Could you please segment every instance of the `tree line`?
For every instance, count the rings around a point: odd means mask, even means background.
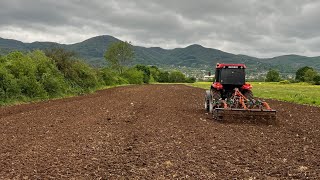
[[[292,82],[306,82],[311,83],[316,85],[320,85],[320,75],[315,69],[311,67],[306,66],[301,68],[300,68],[296,71],[295,75],[296,75],[294,80],[291,81]],[[289,83],[290,81],[286,80],[283,80],[281,79],[279,71],[275,70],[276,69],[272,69],[268,71],[265,81],[270,82],[278,82],[280,81]]]
[[[56,48],[48,49],[43,51],[37,50],[30,52],[22,52],[16,51],[0,57],[0,104],[5,104],[17,102],[22,102],[69,96],[87,93],[109,86],[128,84],[138,84],[159,82],[174,83],[195,82],[194,78],[187,78],[184,74],[179,71],[171,71],[173,72],[164,71],[155,66],[138,65],[132,66],[128,66],[128,61],[131,61],[133,54],[124,51],[132,51],[126,42],[120,42],[112,45],[106,52],[105,57],[109,65],[102,68],[94,68],[77,57],[75,53],[67,51],[61,48]],[[112,54],[117,57],[111,57],[110,54]],[[116,48],[120,46],[122,49]]]

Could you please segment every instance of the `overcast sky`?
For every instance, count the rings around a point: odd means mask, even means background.
[[[155,46],[166,48],[184,47],[191,44],[200,44],[206,47],[215,48],[237,54],[243,54],[260,57],[270,57],[287,54],[296,54],[310,56],[320,56],[320,1],[314,0],[195,0],[88,0],[68,0],[64,1],[48,0],[2,0],[0,4],[0,37],[15,39],[25,42],[42,41],[51,41],[69,44],[79,42],[91,37],[99,35],[110,35],[122,40],[130,41],[135,45],[150,47]]]

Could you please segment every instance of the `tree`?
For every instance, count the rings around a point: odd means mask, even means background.
[[[111,45],[107,51],[106,51],[104,56],[106,60],[110,65],[110,66],[116,70],[121,74],[123,73],[125,67],[128,66],[134,56],[134,54],[131,43],[125,42],[119,41],[121,42],[116,42],[112,44]]]
[[[307,82],[311,82],[315,79],[314,78],[317,74],[317,72],[316,71],[312,69],[308,69],[304,74],[304,81]]]
[[[181,83],[186,81],[186,77],[185,76],[182,72],[178,71],[174,71],[170,73],[169,78],[169,82],[179,82]]]
[[[155,79],[153,80],[157,82],[159,81],[159,76],[161,71],[160,71],[158,67],[154,66],[152,66],[148,69],[150,69],[150,78],[151,78]]]
[[[47,49],[44,51],[46,56],[52,59],[55,63],[58,69],[59,70],[63,72],[65,75],[65,72],[69,71],[76,57],[76,53],[72,51],[69,51],[63,48],[59,47],[53,47],[55,48]]]
[[[130,84],[143,84],[144,75],[143,72],[138,70],[134,68],[131,68],[127,70],[121,74],[122,77],[126,79],[129,83]]]
[[[313,79],[315,85],[320,85],[320,75],[316,75]]]
[[[148,84],[150,80],[150,73],[151,75],[150,70],[150,68],[144,65],[136,65],[135,68],[136,69],[142,72],[143,72],[144,77],[143,78],[143,82]]]
[[[165,71],[166,72],[161,72],[159,73],[159,77],[158,82],[169,82],[169,72]]]
[[[276,82],[280,81],[280,75],[278,71],[273,69],[269,70],[266,76],[266,81],[269,82]]]
[[[299,81],[305,81],[304,77],[307,70],[308,72],[309,68],[311,70],[313,70],[313,68],[306,66],[304,67],[303,67],[297,70],[296,73],[296,80]]]

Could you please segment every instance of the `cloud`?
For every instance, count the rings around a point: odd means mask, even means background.
[[[227,1],[217,0],[204,0],[200,1],[192,0],[165,0],[159,1],[153,0],[145,1],[113,0],[109,1],[97,0],[88,1],[80,0],[57,1],[49,0],[36,1],[31,0],[0,1],[0,37],[11,38],[27,42],[36,41],[53,41],[61,43],[75,43],[97,35],[109,34],[123,40],[131,41],[134,45],[149,46],[159,46],[165,48],[183,47],[191,44],[198,43],[208,47],[215,48],[225,51],[238,54],[244,54],[261,57],[268,57],[286,54],[297,54],[311,56],[319,56],[320,52],[317,47],[320,43],[320,23],[319,14],[320,2],[315,0],[284,0],[280,1],[274,0],[265,1],[251,0],[244,1],[234,0]]]

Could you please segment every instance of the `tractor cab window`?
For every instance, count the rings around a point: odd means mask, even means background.
[[[221,84],[226,84],[241,85],[245,84],[245,70],[241,68],[223,68],[219,70],[219,79]]]

